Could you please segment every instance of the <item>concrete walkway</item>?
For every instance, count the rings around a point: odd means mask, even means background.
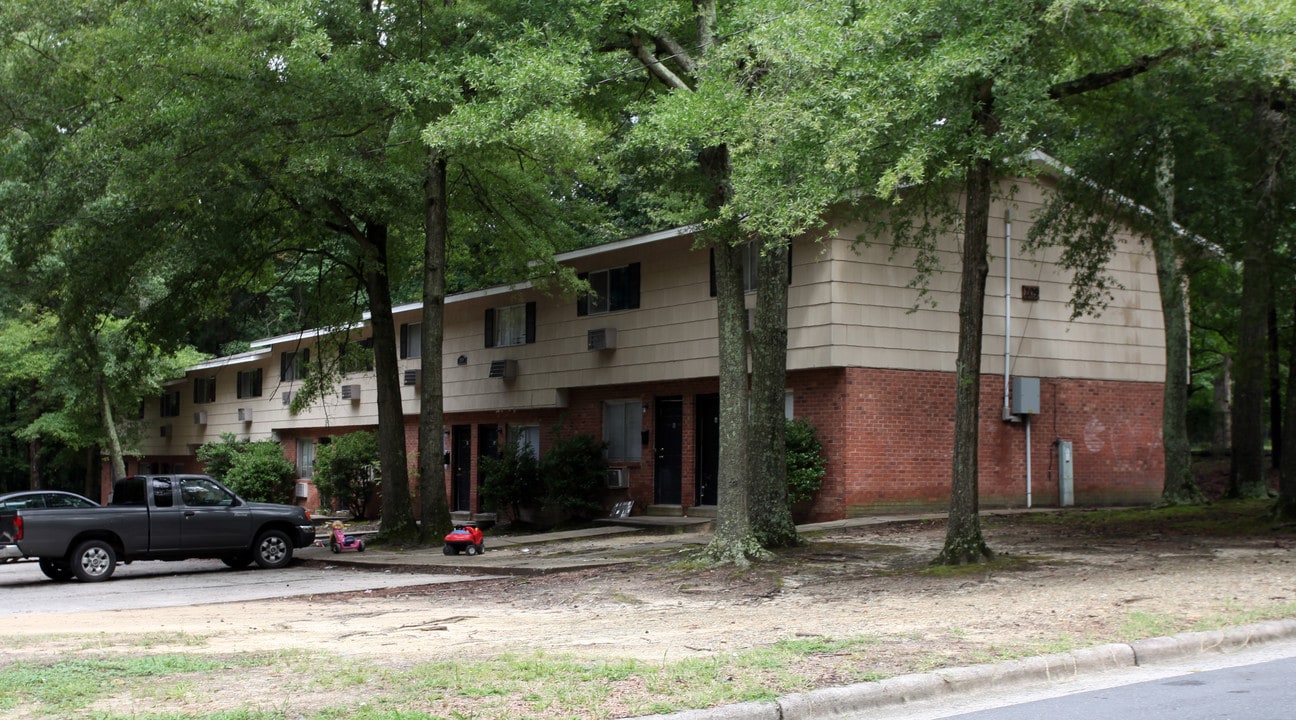
[[[1219,631],[1193,633],[1106,645],[1066,653],[889,678],[882,681],[828,688],[784,696],[768,702],[755,702],[639,718],[643,720],[821,720],[869,716],[882,710],[941,698],[1035,684],[1040,686],[1114,670],[1184,659],[1207,653],[1228,653],[1267,643],[1296,639],[1296,620],[1287,619]],[[637,554],[661,548],[705,544],[711,540],[711,533],[656,534],[650,528],[614,526],[530,535],[486,537],[484,555],[444,555],[439,547],[401,551],[379,550],[333,554],[325,546],[298,550],[296,556],[309,563],[364,566],[387,570],[492,575],[542,575],[632,562]],[[865,517],[797,526],[802,534],[888,523],[944,519],[945,513]],[[1056,510],[1055,508],[981,511],[982,516]]]

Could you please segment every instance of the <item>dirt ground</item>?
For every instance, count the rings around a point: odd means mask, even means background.
[[[1191,526],[1050,522],[1041,517],[985,517],[986,541],[1000,555],[997,564],[940,574],[925,568],[944,540],[944,522],[920,521],[835,531],[806,537],[808,543],[748,572],[707,568],[697,559],[700,546],[665,543],[660,535],[563,542],[562,551],[575,553],[614,541],[635,560],[627,565],[551,575],[361,593],[171,609],[93,613],[58,620],[63,627],[96,627],[91,649],[96,653],[139,652],[138,627],[150,626],[158,639],[149,652],[325,650],[375,663],[407,664],[428,660],[532,651],[609,658],[636,658],[660,662],[735,652],[785,639],[869,637],[876,641],[869,658],[871,673],[891,675],[1178,631],[1206,624],[1240,624],[1264,617],[1296,616],[1296,536],[1291,527],[1202,535]],[[0,646],[0,661],[87,649],[85,639],[50,634],[49,618],[32,617],[29,638]],[[830,656],[821,660],[822,685],[858,677],[858,668],[836,668]],[[28,634],[10,625],[4,634]],[[168,637],[187,638],[170,648]]]

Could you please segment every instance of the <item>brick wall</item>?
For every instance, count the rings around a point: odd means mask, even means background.
[[[829,464],[824,487],[812,511],[812,519],[871,514],[893,510],[946,509],[952,463],[954,384],[953,374],[853,368],[815,371],[794,377],[789,384],[796,389],[796,413],[817,425]],[[1041,414],[1031,419],[1031,466],[1032,506],[1058,505],[1058,439],[1073,442],[1075,502],[1080,505],[1138,504],[1156,501],[1162,487],[1164,464],[1161,441],[1161,384],[1045,378],[1041,380]],[[1026,423],[1002,421],[1003,377],[982,376],[979,463],[979,491],[983,507],[1021,507],[1026,505]]]

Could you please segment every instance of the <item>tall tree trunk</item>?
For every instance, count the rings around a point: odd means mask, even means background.
[[[445,158],[436,150],[431,149],[425,182],[425,237],[422,324],[420,415],[418,447],[420,514],[420,542],[430,544],[451,531],[452,525],[446,489],[443,459],[443,428],[444,422],[442,365],[444,322],[446,253],[448,234],[448,218]]]
[[[985,288],[988,274],[988,230],[993,170],[990,159],[973,160],[967,170],[965,223],[959,309],[959,333],[956,374],[956,399],[951,497],[947,533],[943,549],[934,562],[940,564],[963,564],[983,561],[993,556],[984,541],[979,520],[978,464],[980,375]]]
[[[1279,208],[1283,204],[1279,193],[1282,183],[1287,124],[1285,113],[1267,97],[1259,97],[1255,107],[1255,130],[1259,139],[1259,167],[1254,188],[1256,203],[1243,251],[1243,278],[1233,403],[1233,450],[1229,489],[1229,497],[1250,498],[1268,497],[1269,489],[1264,462],[1264,404],[1266,377],[1267,312],[1272,299],[1271,268]]]
[[[1274,514],[1277,519],[1287,521],[1296,521],[1296,461],[1292,461],[1296,456],[1296,361],[1290,361],[1288,365],[1288,371],[1284,428],[1282,439],[1284,453],[1288,460],[1280,469],[1278,496],[1274,509]],[[1296,329],[1291,336],[1290,352],[1292,358],[1296,358]],[[1296,318],[1296,306],[1293,311]]]
[[[762,556],[763,551],[752,527],[750,510],[751,500],[747,460],[749,435],[746,313],[743,294],[741,247],[732,241],[729,233],[722,233],[711,243],[715,251],[719,345],[719,464],[717,484],[717,518],[715,532],[706,553],[718,562],[747,566],[750,558]]]
[[[405,424],[401,402],[397,342],[390,290],[388,255],[388,228],[380,223],[366,223],[359,239],[364,255],[364,279],[369,301],[374,345],[375,376],[377,381],[378,441],[381,472],[381,537],[388,542],[404,543],[415,540],[418,532],[412,512],[404,428]]]
[[[753,533],[764,548],[797,546],[799,540],[787,496],[787,469],[785,404],[787,351],[787,311],[789,240],[779,239],[762,247],[757,268],[758,291],[752,342],[752,390],[748,466],[751,488],[750,511]]]
[[[112,480],[117,480],[126,476],[126,472],[123,452],[116,426],[113,410],[108,390],[101,376],[97,381],[100,399],[100,412],[106,440],[108,444],[112,471]]]
[[[1268,345],[1267,368],[1269,385],[1268,391],[1269,401],[1269,435],[1271,450],[1271,467],[1275,469],[1281,468],[1283,452],[1282,442],[1283,432],[1283,411],[1282,384],[1280,364],[1280,343],[1277,310],[1275,300],[1271,291],[1266,317],[1266,322]]]
[[[1191,445],[1188,434],[1187,418],[1190,348],[1188,295],[1173,228],[1174,215],[1173,156],[1167,138],[1163,138],[1161,161],[1157,171],[1157,193],[1161,200],[1163,221],[1152,237],[1152,248],[1155,261],[1165,332],[1166,361],[1163,394],[1162,434],[1165,471],[1161,502],[1168,505],[1197,504],[1205,501],[1192,473]]]

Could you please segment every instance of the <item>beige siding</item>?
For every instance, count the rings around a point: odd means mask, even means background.
[[[579,273],[641,263],[640,308],[578,318],[575,300],[531,288],[491,290],[448,299],[443,365],[446,412],[564,407],[569,388],[713,377],[718,373],[715,304],[709,293],[709,252],[692,248],[692,237],[667,235],[584,252],[570,263]],[[931,277],[926,298],[911,287],[913,250],[894,251],[886,237],[868,245],[851,245],[863,226],[845,225],[832,240],[804,238],[794,244],[792,286],[789,291],[789,368],[856,367],[952,371],[957,342],[959,236],[943,237],[938,253],[944,270]],[[1057,268],[1055,249],[1032,258],[1020,248],[1044,194],[1040,187],[1023,181],[1012,201],[1011,368],[1013,375],[1161,382],[1164,369],[1163,335],[1154,266],[1146,248],[1128,237],[1110,267],[1120,286],[1102,316],[1070,320],[1068,275]],[[331,398],[297,416],[290,415],[280,396],[297,385],[278,383],[280,352],[298,348],[298,337],[267,340],[269,353],[225,359],[193,372],[180,385],[180,417],[159,419],[157,399],[146,402],[145,432],[137,450],[150,454],[184,454],[227,431],[241,438],[264,439],[279,431],[307,430],[326,435],[329,428],[372,426],[377,422],[373,375],[355,374],[345,382],[361,385],[358,403]],[[991,266],[987,285],[983,373],[1002,374],[1004,366],[1004,201],[995,201],[991,211]],[[536,301],[536,343],[510,347],[485,348],[484,319],[486,309]],[[235,398],[237,371],[263,368],[263,396],[252,400]],[[217,375],[218,400],[204,406],[193,405],[191,377]],[[588,351],[585,334],[594,328],[616,328],[617,348],[609,351]],[[488,377],[492,360],[515,360],[517,377],[505,380]],[[415,413],[416,387],[401,386],[405,413]],[[396,323],[418,322],[418,307],[401,308]],[[1021,285],[1039,286],[1038,302],[1021,301]],[[237,422],[239,407],[252,408],[252,423]],[[159,437],[158,422],[172,425],[171,439]],[[206,410],[207,425],[194,425],[193,413]],[[407,359],[401,369],[418,367],[418,359]]]

